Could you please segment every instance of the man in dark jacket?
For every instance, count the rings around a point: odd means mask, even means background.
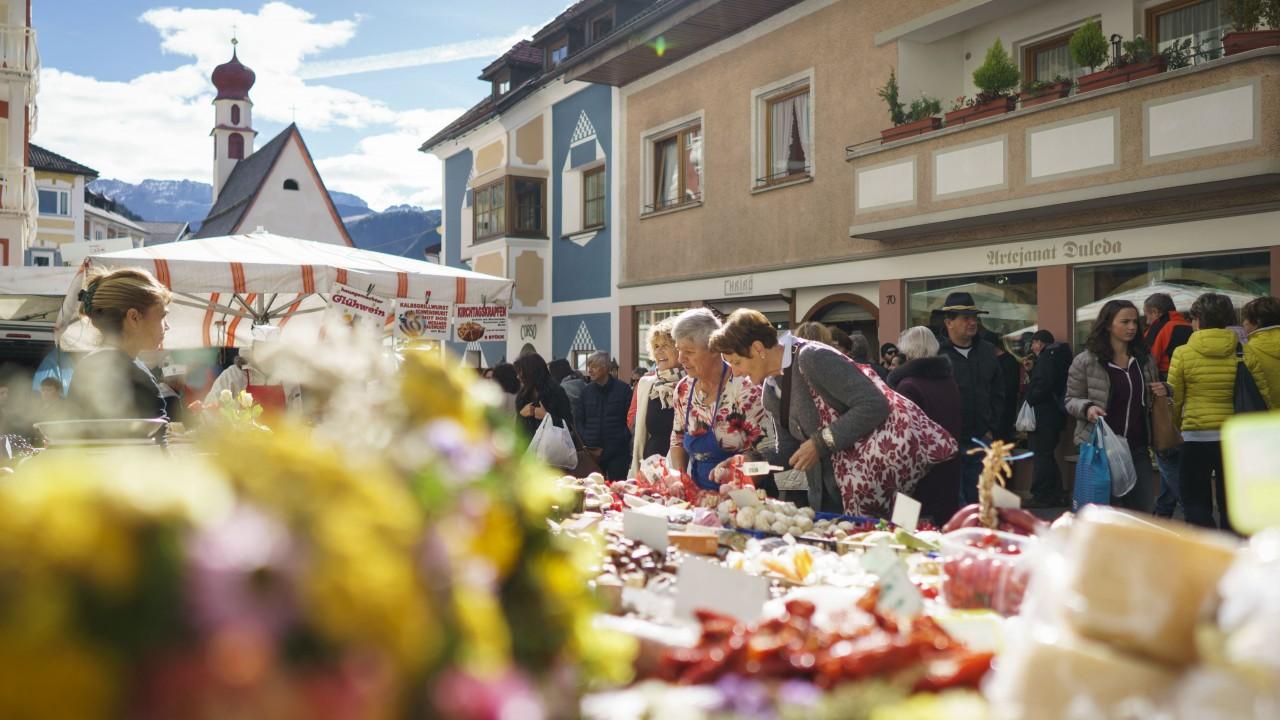
[[[1000,422],[1005,392],[1001,379],[1000,365],[993,346],[979,338],[978,315],[986,313],[978,309],[970,293],[956,292],[948,295],[941,310],[946,334],[940,353],[951,360],[956,381],[961,391],[963,418],[961,436],[956,439],[960,442],[964,466],[963,471],[962,490],[964,501],[968,503],[978,502],[977,483],[982,467],[982,455],[968,455],[966,451],[974,446],[974,439],[990,442]]]
[[[1166,293],[1154,293],[1144,301],[1144,313],[1148,328],[1144,337],[1158,368],[1161,380],[1166,381],[1174,349],[1187,343],[1193,330],[1190,321],[1177,311],[1172,297]],[[1160,492],[1155,504],[1154,514],[1160,517],[1171,518],[1180,503],[1180,480],[1181,448],[1175,448],[1162,452],[1154,452],[1160,475]]]
[[[574,403],[574,413],[583,443],[588,447],[602,449],[599,464],[606,477],[611,480],[625,479],[630,466],[631,441],[626,422],[632,391],[627,384],[612,376],[610,359],[607,353],[597,352],[588,358],[587,369],[590,380]]]
[[[1057,459],[1055,454],[1066,419],[1063,402],[1068,373],[1072,359],[1069,348],[1056,340],[1050,331],[1041,329],[1032,336],[1031,349],[1035,359],[1030,374],[1026,400],[1035,413],[1035,430],[1029,433],[1029,447],[1034,454],[1033,467],[1032,498],[1025,506],[1037,508],[1063,507],[1070,504],[1065,492]]]

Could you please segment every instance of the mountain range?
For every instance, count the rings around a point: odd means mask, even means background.
[[[352,194],[330,191],[330,196],[355,245],[360,248],[421,259],[428,248],[439,243],[440,212],[407,205],[392,206],[381,212],[373,211],[364,200]],[[193,230],[199,227],[211,208],[212,188],[209,183],[187,180],[158,180],[148,179],[136,184],[105,178],[92,181],[87,187],[123,205],[147,221],[177,221],[189,223]]]

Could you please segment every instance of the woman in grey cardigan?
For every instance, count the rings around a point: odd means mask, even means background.
[[[711,348],[722,354],[736,376],[746,376],[764,388],[763,403],[778,430],[778,455],[770,460],[807,474],[809,503],[817,511],[840,513],[846,511],[831,459],[833,453],[849,448],[880,426],[889,417],[889,405],[881,391],[838,351],[824,344],[797,339],[788,334],[779,339],[776,330],[760,312],[739,308],[711,338]],[[813,392],[839,413],[839,417],[824,426]]]

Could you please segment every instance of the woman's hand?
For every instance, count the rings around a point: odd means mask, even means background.
[[[531,403],[521,408],[519,412],[520,416],[528,418],[534,416],[535,406]]]
[[[536,419],[541,420],[547,415],[546,410],[540,405],[534,405],[533,408],[533,415]]]
[[[741,455],[735,455],[719,463],[710,473],[709,478],[712,482],[723,485],[733,479],[733,468],[735,464],[740,466],[746,459]]]
[[[1089,422],[1095,422],[1106,416],[1105,410],[1099,406],[1095,405],[1090,405],[1087,411],[1087,418]]]
[[[1169,395],[1167,386],[1162,382],[1151,382],[1149,386],[1153,394],[1157,397],[1163,398]]]
[[[815,465],[820,460],[820,456],[814,440],[810,439],[805,441],[791,457],[789,463],[793,469],[800,471],[806,471]]]

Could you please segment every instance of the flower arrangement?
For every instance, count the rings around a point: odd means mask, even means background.
[[[255,432],[257,413],[250,397],[231,404],[235,421],[212,429],[204,441],[208,455],[183,458],[143,451],[89,460],[78,454],[48,454],[26,464],[0,488],[0,703],[0,717],[85,718],[240,717],[244,718],[555,717],[576,715],[576,697],[595,679],[626,680],[634,647],[591,626],[596,606],[587,583],[592,547],[550,534],[545,517],[562,495],[546,469],[514,452],[515,432],[465,372],[410,353],[395,368],[373,349],[361,354],[296,349],[297,376],[312,380],[339,377],[358,364],[363,381],[316,386],[310,423],[284,416],[271,433]]]

